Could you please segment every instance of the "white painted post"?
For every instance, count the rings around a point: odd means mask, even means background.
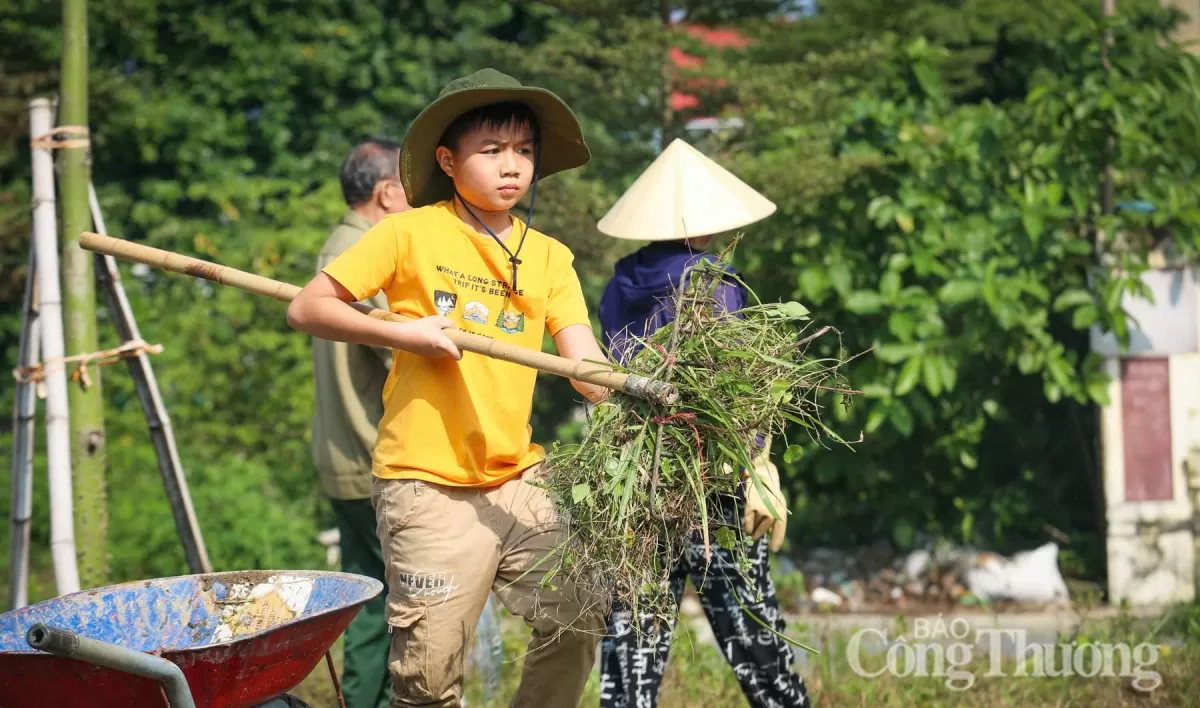
[[[43,356],[47,393],[46,416],[51,524],[51,551],[57,592],[61,595],[80,591],[74,532],[67,380],[64,361],[64,341],[54,178],[54,161],[51,148],[32,147],[33,217]],[[53,129],[52,102],[43,98],[30,101],[30,132],[33,139],[45,136]]]

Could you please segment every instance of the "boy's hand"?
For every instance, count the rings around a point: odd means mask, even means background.
[[[455,328],[454,322],[448,318],[434,315],[422,318],[413,322],[397,324],[399,348],[429,358],[436,358],[450,357],[456,360],[461,360],[463,352],[444,334],[443,330]]]
[[[456,326],[452,320],[439,316],[431,316],[412,321],[398,323],[368,316],[351,306],[356,296],[326,273],[319,273],[293,298],[288,308],[288,325],[294,328],[321,339],[402,350],[430,358],[450,357],[459,361],[463,356],[459,349],[442,331]]]

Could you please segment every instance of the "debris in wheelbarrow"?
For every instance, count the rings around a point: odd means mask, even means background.
[[[0,615],[0,707],[19,708],[26,706],[88,705],[98,708],[171,705],[160,681],[82,660],[34,650],[25,639],[35,625],[62,629],[79,637],[160,658],[180,668],[196,708],[256,708],[260,706],[298,705],[286,692],[298,685],[318,664],[363,605],[383,591],[382,583],[368,577],[323,571],[241,571],[139,581],[71,594]]]

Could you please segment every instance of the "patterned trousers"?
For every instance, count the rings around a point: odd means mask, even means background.
[[[783,634],[784,623],[768,568],[768,537],[761,538],[751,551],[752,567],[744,578],[732,554],[713,541],[711,563],[706,563],[703,541],[698,534],[690,540],[668,579],[677,609],[687,578],[691,578],[722,654],[733,669],[747,699],[753,708],[804,708],[810,705],[803,679],[791,670],[793,655],[787,643],[761,625],[754,617]],[[633,617],[627,608],[617,605],[609,617],[607,633],[601,644],[601,708],[655,708],[674,633],[673,628],[661,622],[655,631],[653,615],[640,615],[641,634],[632,631]],[[723,504],[727,523],[739,523],[733,504]]]

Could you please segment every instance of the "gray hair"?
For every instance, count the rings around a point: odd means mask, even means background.
[[[355,146],[341,166],[339,174],[342,192],[346,204],[353,207],[370,200],[376,186],[381,180],[399,178],[399,161],[400,145],[384,138],[371,138]]]

